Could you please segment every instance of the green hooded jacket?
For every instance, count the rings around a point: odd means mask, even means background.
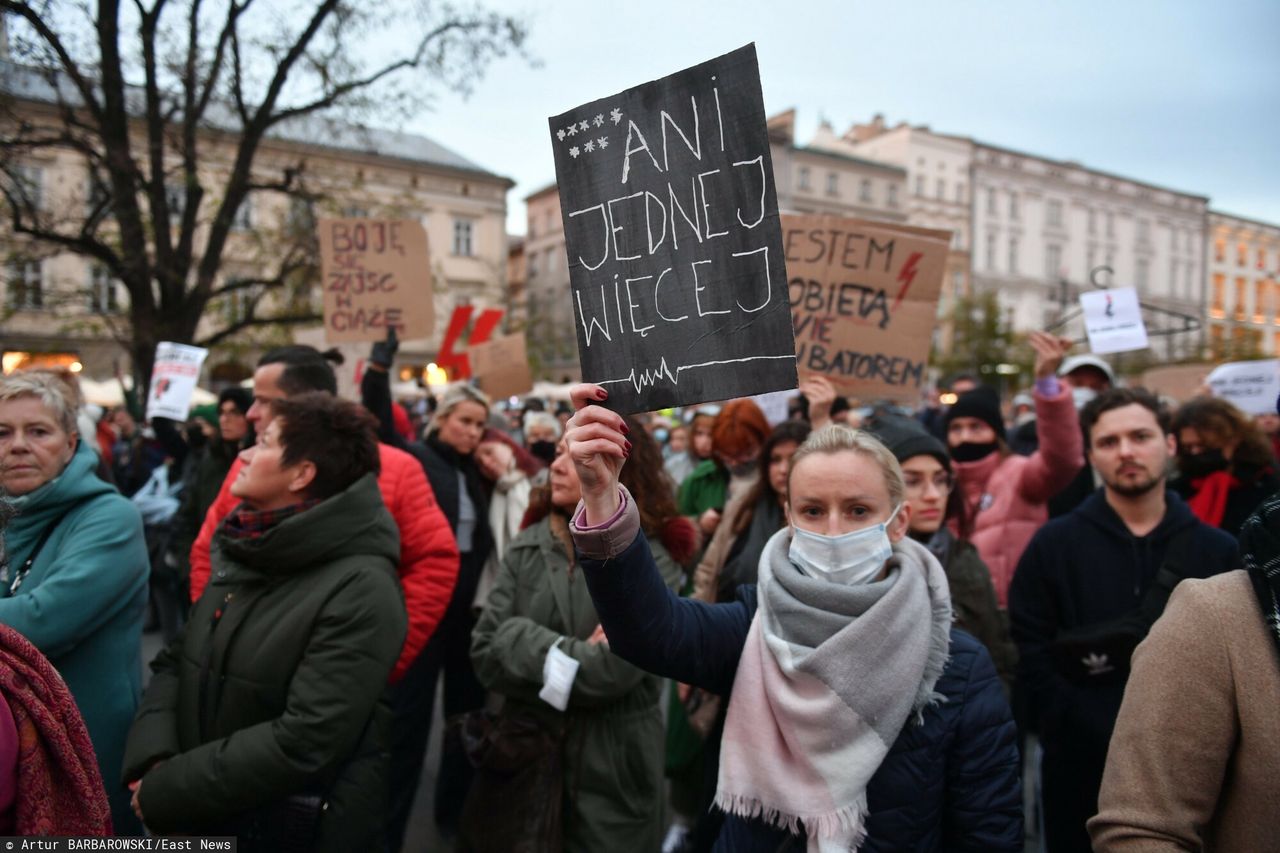
[[[663,730],[659,707],[661,681],[610,653],[607,645],[585,642],[600,625],[581,570],[571,566],[564,544],[553,534],[549,517],[526,529],[512,542],[472,636],[472,660],[481,683],[505,698],[504,710],[524,713],[546,721],[552,729],[565,728],[563,846],[569,853],[660,849],[663,835]],[[561,713],[537,697],[543,683],[543,665],[549,648],[563,636],[559,649],[580,662],[566,712]],[[651,541],[654,557],[669,587],[677,588],[682,572],[662,545]]]
[[[67,684],[86,723],[112,807],[117,829],[128,829],[132,821],[128,792],[118,783],[125,737],[138,704],[142,681],[141,636],[146,611],[149,562],[138,508],[94,474],[99,459],[83,439],[62,474],[35,490],[12,501],[19,511],[3,532],[11,576],[28,557],[45,528],[53,525],[51,534],[15,594],[9,595],[10,583],[4,583],[0,600],[0,621],[21,633],[49,659]]]
[[[326,801],[315,850],[375,849],[387,800],[386,708],[379,701],[406,634],[407,618],[394,568],[399,556],[398,529],[382,502],[374,474],[367,474],[345,491],[283,521],[255,539],[232,539],[221,526],[213,540],[211,581],[178,639],[152,663],[154,673],[127,743],[123,780],[142,779],[139,800],[147,827],[158,834],[217,834],[239,815],[301,793],[321,794]]]

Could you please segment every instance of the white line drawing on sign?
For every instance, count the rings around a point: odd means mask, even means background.
[[[665,375],[672,384],[679,385],[679,374],[686,370],[715,366],[748,362],[760,360],[796,360],[795,354],[788,355],[756,356],[735,359],[711,361],[700,363],[680,366],[672,373],[664,356],[657,367],[640,371],[633,368],[627,377],[611,380],[602,380],[595,384],[603,385],[631,382],[637,393],[647,386],[654,386]]]

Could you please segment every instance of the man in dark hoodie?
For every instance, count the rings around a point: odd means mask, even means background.
[[[1036,533],[1019,562],[1010,588],[1009,605],[1013,637],[1021,652],[1017,678],[1029,695],[1033,720],[1044,750],[1041,772],[1046,849],[1051,853],[1091,850],[1085,822],[1097,812],[1097,800],[1108,746],[1128,678],[1128,646],[1113,622],[1163,604],[1162,599],[1146,597],[1162,567],[1182,576],[1204,578],[1238,567],[1236,541],[1199,521],[1182,500],[1166,488],[1167,472],[1176,449],[1168,414],[1153,395],[1142,389],[1121,388],[1104,391],[1081,411],[1088,459],[1104,485],[1072,512],[1051,521]]]

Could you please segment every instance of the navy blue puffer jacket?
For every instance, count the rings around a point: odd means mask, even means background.
[[[922,726],[909,719],[868,787],[868,836],[859,851],[1022,851],[1021,787],[1015,730],[1007,702],[987,650],[969,634],[953,627],[950,660],[936,688],[947,700],[927,707]],[[626,550],[608,562],[579,557],[612,652],[643,669],[728,696],[757,603],[755,586],[742,587],[735,602],[711,605],[677,597],[665,587],[642,533]],[[716,851],[804,851],[805,840],[764,823],[728,816],[716,845]]]

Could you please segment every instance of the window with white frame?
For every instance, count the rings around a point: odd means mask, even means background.
[[[97,314],[111,314],[118,313],[120,309],[119,294],[119,284],[110,274],[109,270],[104,265],[96,264],[91,268],[90,277],[90,310]]]
[[[918,197],[924,197],[925,193],[925,177],[921,175],[916,177],[915,186],[915,195]]]
[[[43,184],[44,170],[40,167],[27,164],[17,164],[12,167],[12,177],[14,188],[22,199],[30,204],[31,208],[38,211],[43,209]]]
[[[1010,236],[1008,244],[1008,273],[1012,275],[1018,273],[1018,256],[1019,242],[1017,236]]]
[[[859,188],[859,201],[866,203],[872,203],[872,183],[870,179],[862,179]]]
[[[886,196],[886,203],[888,207],[895,208],[898,206],[897,189],[897,185],[892,183],[887,185]]]
[[[1096,234],[1096,211],[1090,207],[1087,211],[1087,233],[1091,235]]]
[[[939,178],[936,182],[936,192],[935,196],[937,200],[945,200],[945,179]]]
[[[1045,257],[1045,274],[1046,278],[1052,281],[1056,280],[1061,274],[1062,258],[1062,247],[1055,244],[1050,244],[1046,246]]]
[[[986,239],[986,250],[985,254],[986,258],[986,269],[990,271],[994,271],[996,267],[996,249],[997,237],[995,233],[988,233]]]
[[[474,220],[459,218],[454,218],[453,223],[453,236],[452,255],[470,257],[474,255]]]
[[[837,196],[839,193],[838,181],[839,177],[838,173],[834,172],[829,172],[827,176],[826,189],[827,196]]]
[[[246,196],[234,213],[232,223],[233,228],[239,230],[250,230],[253,226],[252,203],[251,197]]]
[[[1063,224],[1063,203],[1059,200],[1048,200],[1046,210],[1046,222],[1049,227],[1057,228],[1061,228]]]
[[[42,266],[38,260],[13,261],[6,266],[7,303],[12,310],[32,310],[44,308]]]
[[[998,215],[997,193],[996,188],[987,188],[987,213],[991,215]]]
[[[955,199],[956,203],[961,203],[962,205],[965,201],[965,186],[964,182],[957,182],[956,186]]]
[[[538,266],[539,254],[536,252],[529,252],[527,255],[527,277],[531,280],[537,277],[538,271]]]
[[[1137,242],[1141,245],[1147,245],[1150,241],[1150,221],[1143,219],[1138,219],[1136,225],[1136,232]]]
[[[1010,192],[1009,197],[1009,218],[1015,220],[1019,218],[1019,199],[1017,194],[1013,192]]]
[[[810,171],[808,167],[799,167],[798,172],[798,188],[806,191],[810,189]]]

